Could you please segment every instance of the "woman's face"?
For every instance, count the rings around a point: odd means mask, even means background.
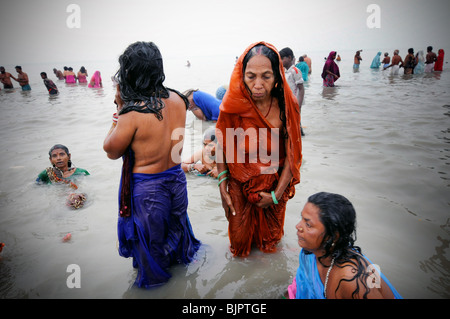
[[[244,82],[251,93],[253,100],[257,101],[261,101],[270,98],[270,94],[274,86],[275,82],[275,78],[270,60],[265,56],[261,55],[258,55],[251,57],[247,64],[244,75]]]
[[[57,168],[62,169],[68,168],[68,163],[70,159],[70,155],[66,153],[63,149],[54,149],[51,153],[50,157],[50,161],[52,165],[53,165]]]
[[[296,226],[297,232],[298,242],[299,246],[309,251],[314,252],[320,250],[322,247],[322,243],[324,236],[325,232],[325,228],[319,218],[320,209],[314,204],[307,202],[301,214],[302,219],[300,221]]]

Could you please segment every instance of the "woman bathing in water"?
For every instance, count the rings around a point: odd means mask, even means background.
[[[67,147],[60,144],[56,144],[49,150],[49,159],[52,166],[45,169],[39,174],[36,180],[39,184],[53,184],[60,183],[69,185],[72,189],[77,190],[78,186],[73,181],[76,176],[81,176],[90,175],[88,171],[80,168],[72,167],[71,155]],[[76,209],[83,207],[84,203],[86,200],[86,194],[82,193],[70,193],[67,199],[67,205]]]

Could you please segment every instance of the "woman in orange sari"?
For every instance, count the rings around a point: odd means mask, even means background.
[[[220,113],[216,127],[216,135],[218,139],[218,151],[216,159],[218,170],[219,187],[223,206],[229,225],[230,250],[236,256],[248,256],[253,242],[262,252],[274,252],[284,233],[284,220],[287,200],[293,197],[295,193],[294,185],[300,182],[301,149],[300,122],[299,106],[286,81],[281,59],[275,47],[265,42],[258,42],[248,47],[237,61],[231,77],[230,84],[220,107]]]

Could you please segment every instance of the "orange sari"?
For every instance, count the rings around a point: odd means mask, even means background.
[[[300,182],[300,169],[302,158],[301,152],[302,148],[300,132],[300,116],[298,103],[291,91],[285,77],[283,66],[277,50],[271,45],[264,42],[259,42],[248,47],[238,60],[232,74],[229,87],[220,106],[220,113],[216,127],[216,134],[222,146],[229,172],[228,179],[228,191],[236,211],[236,215],[228,215],[229,227],[228,231],[231,246],[230,250],[236,256],[246,256],[250,253],[252,242],[263,252],[276,252],[276,247],[284,233],[284,220],[287,200],[293,197],[295,193],[294,185]],[[282,77],[285,102],[285,106],[287,141],[275,130],[256,106],[244,84],[243,67],[243,59],[250,50],[259,43],[263,44],[277,53],[279,59],[280,73]],[[271,192],[275,189],[284,166],[286,156],[289,156],[289,161],[292,178],[278,203],[265,208],[260,208],[255,205],[260,199],[259,192]],[[250,132],[249,137],[241,139],[236,129],[246,132]],[[235,131],[236,137],[227,136],[227,128]],[[267,161],[269,152],[270,157],[278,152],[278,158]],[[256,151],[258,156],[253,156]],[[244,158],[239,156],[244,153]]]

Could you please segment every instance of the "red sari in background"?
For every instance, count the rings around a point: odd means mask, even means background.
[[[444,55],[444,51],[443,49],[439,49],[438,52],[437,61],[435,63],[434,67],[434,71],[442,71],[443,69]]]
[[[287,200],[293,197],[295,193],[295,184],[300,183],[300,168],[302,157],[301,151],[300,120],[299,106],[286,81],[282,62],[278,54],[280,68],[279,72],[282,76],[285,101],[287,143],[270,124],[254,103],[245,85],[242,67],[244,56],[259,42],[248,47],[238,60],[232,74],[229,87],[220,107],[220,113],[216,127],[216,134],[222,146],[229,172],[228,179],[228,191],[237,214],[228,216],[229,226],[228,232],[231,246],[230,250],[236,256],[246,256],[250,253],[252,243],[256,244],[259,249],[264,252],[276,252],[276,247],[284,233],[284,221]],[[260,208],[255,205],[259,200],[259,192],[270,192],[276,188],[278,180],[281,175],[286,156],[289,156],[289,161],[292,178],[277,205],[272,205],[267,208]],[[251,138],[244,139],[234,138],[234,142],[227,140],[226,128],[242,128],[244,132],[254,132]],[[279,155],[278,161],[271,161],[267,163],[267,155],[278,151]],[[271,149],[272,139],[276,139],[279,149]],[[245,161],[240,163],[238,159],[239,154],[245,154]],[[275,52],[279,52],[271,45],[260,41]],[[252,149],[258,151],[258,156],[252,157]],[[266,173],[260,173],[266,169]]]

